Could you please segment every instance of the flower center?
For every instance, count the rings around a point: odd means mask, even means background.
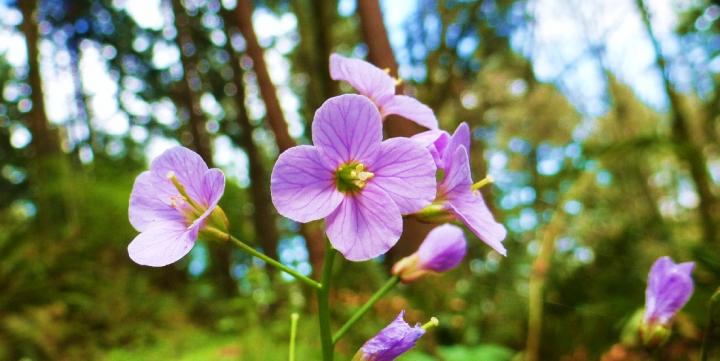
[[[179,194],[171,196],[171,206],[183,215],[190,224],[201,215],[204,213],[205,209],[189,196],[185,188],[177,178],[174,172],[170,171],[167,175],[168,180],[170,180],[178,191]]]
[[[375,175],[371,172],[366,171],[364,165],[358,161],[354,161],[340,166],[335,173],[336,184],[339,191],[344,192],[355,192],[365,188],[366,183]]]

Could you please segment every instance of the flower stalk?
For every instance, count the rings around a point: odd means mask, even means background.
[[[362,318],[373,306],[393,288],[399,283],[400,277],[396,275],[389,279],[382,287],[371,296],[369,300],[358,309],[332,337],[332,343],[335,344],[350,330],[352,326]]]
[[[286,273],[309,286],[318,290],[322,288],[322,284],[315,281],[308,277],[301,274],[295,270],[277,261],[258,251],[231,235],[212,227],[207,227],[204,231],[208,234],[213,235],[220,240],[226,240],[251,255],[260,259]]]
[[[297,329],[299,314],[295,312],[291,314],[290,340],[289,347],[289,352],[288,361],[296,361],[295,354],[295,349],[297,333]]]
[[[320,328],[323,361],[333,361],[334,355],[334,344],[332,340],[332,335],[330,327],[330,317],[329,296],[330,284],[332,273],[332,267],[336,252],[328,241],[325,246],[326,250],[324,260],[322,278],[322,285],[317,289],[318,305],[318,316]]]

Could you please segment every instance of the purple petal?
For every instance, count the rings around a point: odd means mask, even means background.
[[[395,320],[383,329],[375,336],[366,342],[361,349],[363,356],[362,360],[369,361],[392,361],[415,346],[416,342],[425,334],[425,330],[418,325],[412,327],[404,321],[404,311],[402,311]]]
[[[480,193],[471,191],[472,180],[471,179],[469,162],[465,146],[460,146],[456,150],[452,158],[446,159],[446,174],[440,187],[453,212],[467,227],[483,241],[502,255],[506,255],[506,250],[502,243],[507,234],[505,227],[495,221]]]
[[[693,292],[694,286],[691,274],[695,264],[691,262],[676,264],[668,257],[661,257],[656,261],[652,267],[648,277],[648,286],[646,290],[646,306],[644,320],[647,323],[656,321],[662,324],[669,322],[676,313],[687,303]]]
[[[128,214],[131,225],[137,230],[141,232],[148,228],[151,224],[161,221],[176,221],[180,222],[184,219],[182,215],[178,210],[171,206],[170,200],[172,196],[177,196],[178,193],[171,184],[162,184],[165,182],[170,183],[166,179],[162,180],[158,180],[156,175],[149,171],[145,171],[136,178],[130,197],[129,208]]]
[[[432,109],[427,106],[416,99],[408,96],[401,95],[397,95],[382,104],[381,111],[383,118],[390,114],[394,114],[399,115],[417,123],[418,124],[429,129],[438,129],[438,122]]]
[[[128,247],[128,254],[133,261],[141,265],[156,267],[161,267],[175,262],[191,251],[197,237],[199,227],[191,227],[189,229],[179,222],[168,221],[154,222],[151,228],[149,228],[135,237]]]
[[[331,166],[336,167],[351,161],[365,162],[374,159],[382,140],[382,122],[377,108],[365,97],[357,95],[341,95],[327,100],[316,112],[312,126],[312,133],[313,142],[323,156],[330,160]]]
[[[370,181],[384,190],[397,205],[402,214],[408,214],[416,212],[428,205],[435,199],[437,185],[435,176],[436,167],[429,152],[418,144],[407,138],[396,137],[383,142],[376,160],[367,167],[375,175]]]
[[[449,138],[446,147],[441,151],[445,156],[445,158],[453,156],[457,149],[462,146],[469,152],[471,143],[470,132],[469,126],[463,121],[456,129],[453,135]]]
[[[413,136],[409,139],[411,139],[424,147],[429,151],[438,169],[444,169],[444,164],[443,157],[445,150],[450,138],[449,134],[447,132],[440,130],[429,130]]]
[[[466,254],[467,244],[464,234],[461,228],[451,224],[445,224],[435,228],[431,231],[418,249],[418,255],[422,268],[431,270],[437,272],[445,272],[455,267],[462,261]]]
[[[343,194],[338,191],[334,179],[334,169],[324,159],[316,147],[301,145],[287,150],[281,154],[273,169],[271,177],[271,194],[273,203],[281,215],[299,222],[308,222],[326,217],[337,208],[343,198]]]
[[[388,194],[370,181],[358,194],[347,195],[340,205],[326,220],[328,237],[334,248],[341,252],[349,261],[362,261],[371,259],[387,252],[398,240],[402,231],[402,218],[399,210]]]
[[[383,101],[395,94],[395,80],[384,71],[369,63],[362,60],[349,58],[333,53],[330,57],[330,75],[333,80],[342,80],[347,82],[361,94],[370,98],[377,103]]]
[[[152,173],[156,175],[158,180],[163,179],[167,181],[167,187],[174,190],[172,183],[166,179],[170,172],[174,173],[179,181],[185,188],[189,196],[203,205],[207,206],[211,203],[211,199],[205,197],[209,195],[205,190],[204,177],[209,168],[198,154],[184,147],[177,146],[166,151],[152,161],[150,169]]]
[[[224,173],[218,169],[210,169],[204,173],[202,180],[201,197],[204,202],[207,202],[204,205],[209,208],[214,208],[218,203],[224,193],[225,181]]]

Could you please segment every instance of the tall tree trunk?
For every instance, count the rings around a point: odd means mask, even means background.
[[[171,0],[175,22],[175,27],[177,32],[176,43],[181,53],[181,60],[183,71],[183,81],[185,83],[181,86],[188,110],[189,129],[191,133],[193,147],[201,156],[210,167],[213,163],[212,158],[212,153],[209,136],[205,128],[206,122],[200,104],[200,100],[198,92],[201,90],[201,80],[197,71],[196,62],[196,57],[197,49],[194,41],[192,37],[191,20],[187,14],[185,9],[180,0]]]
[[[275,86],[270,77],[264,57],[264,52],[257,39],[252,23],[252,17],[253,9],[251,0],[239,0],[235,9],[238,27],[246,43],[246,50],[253,62],[253,69],[256,75],[259,88],[266,107],[266,115],[269,125],[274,133],[280,153],[296,144],[289,134],[287,125],[277,96],[277,92]]]
[[[243,78],[243,71],[240,65],[240,59],[228,41],[226,51],[230,54],[231,64],[233,71],[233,81],[236,86],[235,103],[237,111],[236,121],[240,130],[240,135],[232,139],[245,150],[248,157],[249,169],[249,176],[251,183],[250,191],[254,207],[253,219],[255,234],[266,254],[277,260],[278,230],[275,223],[276,218],[271,205],[271,199],[268,185],[269,179],[263,165],[262,156],[252,137],[253,129],[245,103],[246,93]],[[223,9],[221,13],[225,26],[224,30],[228,38],[232,38],[233,32],[230,26],[232,19],[229,12]],[[275,273],[275,268],[268,264],[267,269],[272,278]]]
[[[357,2],[357,10],[359,14],[363,37],[368,47],[370,62],[382,69],[389,69],[391,76],[398,77],[398,66],[391,48],[378,0],[363,0]],[[403,228],[404,232],[395,247],[390,250],[386,256],[386,265],[390,266],[396,261],[416,251],[423,239],[433,227],[427,224],[420,222],[413,218],[405,218]],[[407,137],[418,133],[424,129],[420,126],[404,118],[392,115],[385,120],[384,127],[390,137],[402,136]],[[403,89],[402,83],[396,86],[396,92],[401,93]]]
[[[700,202],[698,209],[705,241],[714,244],[720,236],[713,216],[719,212],[717,208],[717,202],[713,193],[707,166],[707,161],[701,149],[692,138],[689,129],[690,123],[682,109],[679,96],[671,83],[666,60],[662,53],[660,44],[653,30],[648,11],[643,0],[636,0],[636,4],[640,12],[647,33],[654,48],[656,65],[662,79],[663,87],[669,102],[669,109],[672,125],[672,134],[675,145],[674,149],[678,158],[685,162],[689,168]]]
[[[31,97],[32,107],[27,118],[27,122],[33,137],[31,146],[36,156],[41,157],[49,155],[55,155],[61,153],[57,135],[51,128],[45,110],[44,98],[40,73],[38,44],[39,36],[36,14],[37,10],[37,1],[29,0],[27,1],[18,1],[18,6],[22,12],[23,18],[21,29],[25,37],[25,42],[27,51],[28,71],[28,82],[32,90]]]
[[[209,167],[213,167],[211,144],[205,127],[206,123],[200,104],[199,93],[202,83],[197,72],[195,55],[197,50],[192,37],[191,20],[180,0],[170,0],[171,4],[177,33],[176,44],[180,50],[180,56],[183,69],[183,78],[181,89],[188,108],[188,117],[193,147],[208,165]],[[211,261],[207,272],[217,283],[218,290],[226,296],[234,296],[237,292],[237,284],[231,275],[232,257],[232,246],[228,243],[213,243],[208,245]]]
[[[298,29],[300,37],[298,59],[293,64],[309,74],[311,80],[305,90],[304,103],[302,109],[306,122],[305,134],[309,139],[311,136],[311,124],[315,110],[319,108],[325,100],[339,93],[338,83],[330,78],[329,69],[329,61],[332,45],[331,29],[336,17],[336,1],[332,0],[313,1],[307,0],[292,0],[293,11],[298,19]]]
[[[245,40],[247,53],[253,61],[253,69],[256,75],[261,95],[266,107],[266,121],[275,137],[276,143],[280,152],[296,145],[295,140],[289,135],[287,123],[284,117],[277,95],[275,86],[270,77],[264,57],[264,52],[257,39],[252,23],[252,4],[250,0],[239,0],[235,12],[238,27]],[[319,276],[322,268],[324,251],[324,244],[323,234],[317,221],[300,225],[300,231],[305,239],[314,275]]]
[[[27,53],[28,81],[32,92],[30,98],[32,102],[32,107],[25,120],[32,136],[30,147],[34,157],[33,162],[29,167],[30,177],[30,184],[37,207],[38,239],[42,242],[58,235],[58,231],[68,225],[68,220],[74,212],[69,206],[66,180],[68,175],[67,164],[60,146],[59,137],[55,130],[51,127],[45,111],[44,97],[39,64],[39,51],[38,46],[39,36],[37,14],[37,1],[18,1],[18,6],[22,13],[23,19],[21,30],[24,34]]]

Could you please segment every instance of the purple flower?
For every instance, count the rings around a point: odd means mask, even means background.
[[[342,80],[347,82],[357,90],[360,94],[370,98],[379,109],[383,119],[390,114],[399,115],[415,122],[424,127],[431,129],[438,129],[438,122],[431,108],[415,99],[404,95],[395,95],[396,80],[386,72],[367,62],[362,60],[344,57],[338,54],[331,54],[330,59],[330,75],[333,80]]]
[[[382,127],[378,110],[366,97],[355,95],[342,95],[327,100],[316,112],[312,126],[312,135],[314,146],[303,145],[291,148],[281,154],[272,172],[271,181],[272,200],[279,213],[298,222],[306,222],[325,218],[327,235],[334,248],[340,251],[347,259],[355,261],[367,260],[384,253],[396,243],[402,231],[402,215],[416,212],[432,202],[436,193],[435,165],[426,149],[407,138],[393,138],[382,142]]]
[[[413,281],[421,277],[430,272],[445,272],[455,267],[462,261],[466,254],[467,247],[467,243],[462,229],[454,225],[448,224],[444,224],[432,230],[423,242],[416,253],[400,260],[393,266],[392,273],[400,276],[403,282],[408,283]]]
[[[667,256],[658,259],[653,265],[649,273],[648,280],[648,285],[646,291],[646,304],[643,322],[647,325],[655,324],[666,325],[681,308],[685,305],[692,295],[694,287],[691,275],[694,266],[694,262],[688,262],[676,264]]]
[[[506,250],[502,243],[507,233],[504,226],[496,222],[494,218],[479,192],[473,189],[468,153],[470,146],[470,131],[466,123],[462,123],[452,136],[442,131],[432,130],[416,135],[412,139],[428,148],[443,175],[443,179],[438,185],[438,194],[434,204],[426,209],[421,213],[436,212],[449,212],[453,218],[460,220],[475,234],[487,244],[501,254],[506,255]]]
[[[222,212],[217,205],[224,191],[225,183],[224,173],[217,169],[209,169],[199,155],[184,147],[175,147],[168,150],[152,161],[150,170],[142,173],[136,178],[130,197],[129,210],[129,220],[133,227],[141,233],[128,245],[129,257],[138,264],[156,267],[164,266],[175,262],[184,256],[192,249],[200,231],[206,224],[208,219],[215,211]]]
[[[413,347],[419,338],[425,334],[426,330],[418,324],[412,327],[404,321],[404,311],[401,311],[395,320],[383,329],[375,336],[366,342],[354,357],[352,361],[392,361]]]

